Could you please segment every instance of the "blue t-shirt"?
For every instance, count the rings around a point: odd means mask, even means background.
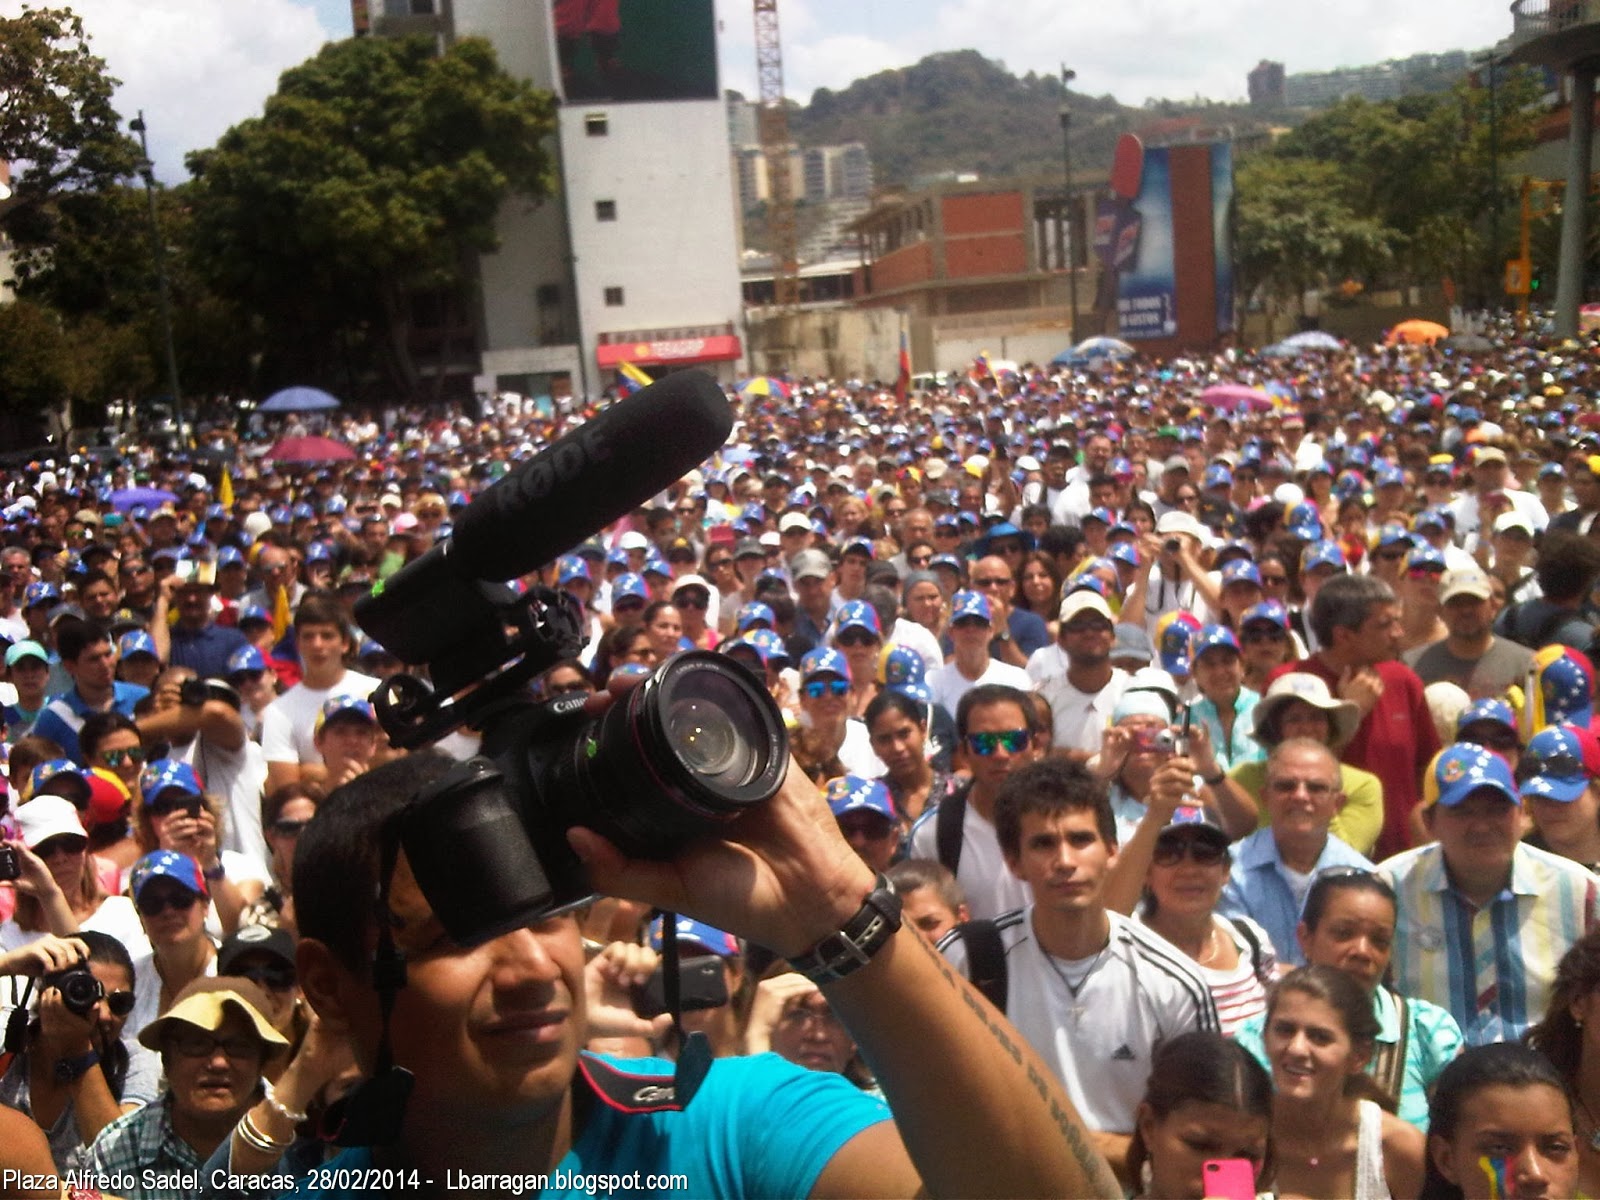
[[[50,739],[61,746],[66,756],[83,766],[78,740],[78,732],[87,716],[94,711],[82,699],[74,686],[60,695],[52,697],[34,723],[32,730],[33,735]],[[137,703],[148,694],[148,688],[119,680],[113,682],[113,698],[111,709],[131,719]]]
[[[583,1131],[539,1195],[587,1200],[595,1196],[798,1197],[809,1195],[824,1167],[845,1143],[867,1127],[892,1118],[886,1105],[836,1074],[804,1070],[773,1054],[717,1059],[692,1101],[681,1111],[625,1113],[596,1098]],[[670,1081],[674,1064],[656,1059],[618,1059],[597,1055],[621,1070]],[[370,1148],[348,1149],[321,1169],[328,1172],[361,1171],[373,1165]],[[314,1187],[315,1177],[305,1180],[294,1196],[337,1200],[371,1193]],[[647,1188],[643,1181],[652,1176],[677,1176],[676,1186]],[[456,1190],[475,1186],[459,1176],[453,1181]],[[609,1190],[595,1186],[605,1178],[613,1182]],[[434,1178],[433,1187],[442,1191],[447,1181]]]

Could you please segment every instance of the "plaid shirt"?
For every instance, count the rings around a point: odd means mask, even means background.
[[[162,1188],[145,1187],[147,1181],[156,1182],[153,1176],[169,1176],[181,1172],[198,1173],[203,1164],[202,1156],[174,1132],[171,1119],[172,1097],[169,1090],[158,1100],[117,1118],[103,1129],[90,1148],[87,1172],[103,1175],[115,1173],[137,1181],[134,1187],[118,1186],[118,1194],[128,1200],[156,1200],[173,1192],[170,1181]]]
[[[1400,906],[1391,969],[1396,991],[1442,1006],[1456,1019],[1469,1046],[1516,1040],[1545,1012],[1559,962],[1569,948],[1600,921],[1600,879],[1576,862],[1519,843],[1507,885],[1484,909],[1474,908],[1449,882],[1440,846],[1435,843],[1396,855],[1380,865],[1378,871],[1395,889]]]

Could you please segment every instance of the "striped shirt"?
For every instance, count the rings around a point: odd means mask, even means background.
[[[1099,954],[1077,961],[1059,960],[1046,953],[1035,939],[1031,906],[999,916],[996,923],[1006,954],[1008,1018],[1055,1072],[1091,1130],[1131,1134],[1137,1105],[1143,1100],[1154,1052],[1167,1040],[1193,1030],[1218,1031],[1219,1023],[1211,992],[1192,961],[1156,934],[1121,914],[1107,913],[1112,934]],[[939,948],[958,970],[967,971],[966,943],[952,933]]]
[[[1456,1019],[1469,1046],[1516,1040],[1545,1013],[1559,962],[1569,948],[1600,921],[1600,879],[1577,863],[1524,844],[1517,845],[1507,886],[1484,909],[1477,909],[1450,885],[1440,845],[1431,844],[1391,857],[1377,868],[1397,892],[1399,911],[1391,968],[1396,991],[1440,1005]]]

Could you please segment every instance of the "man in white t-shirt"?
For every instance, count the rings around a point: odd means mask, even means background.
[[[1208,985],[1186,957],[1157,935],[1105,907],[1103,895],[1108,869],[1115,863],[1118,846],[1105,784],[1076,763],[1053,757],[1012,771],[996,796],[994,825],[1008,870],[1031,889],[1034,902],[995,921],[1004,957],[1005,1013],[1058,1075],[1092,1133],[1096,1147],[1113,1164],[1123,1163],[1155,1053],[1162,1043],[1190,1030],[1218,1031],[1218,1018]],[[970,972],[970,925],[950,933],[939,947],[959,970]]]
[[[1111,713],[1127,684],[1128,674],[1110,664],[1114,637],[1114,620],[1104,597],[1093,591],[1083,590],[1067,594],[1060,608],[1058,646],[1068,659],[1064,673],[1047,675],[1036,687],[1053,708],[1054,752],[1083,763],[1097,753]]]
[[[952,612],[949,633],[954,652],[951,660],[928,673],[926,682],[935,703],[954,713],[968,689],[985,684],[1002,684],[1024,690],[1032,688],[1032,682],[1023,668],[1000,662],[990,655],[989,647],[992,630],[993,612],[987,597],[976,591],[959,591],[951,597]]]
[[[1025,691],[1003,685],[982,685],[967,692],[955,713],[957,732],[956,763],[970,772],[970,782],[950,794],[918,820],[910,835],[911,857],[939,861],[954,874],[964,890],[973,917],[992,919],[1031,900],[1027,887],[1006,868],[991,816],[1001,786],[1014,769],[1037,758],[1041,722]]]
[[[347,669],[344,661],[352,646],[342,609],[336,600],[315,595],[308,597],[295,613],[294,624],[303,673],[301,681],[268,706],[262,718],[262,746],[267,762],[267,792],[294,782],[320,782],[325,771],[314,741],[315,723],[324,703],[334,694],[367,698],[378,685],[379,680]]]

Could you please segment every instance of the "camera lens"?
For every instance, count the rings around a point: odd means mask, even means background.
[[[592,825],[632,855],[660,858],[776,793],[787,767],[788,745],[782,716],[765,688],[747,669],[722,655],[697,651],[674,656],[577,736],[573,752],[558,763],[551,791],[577,806],[568,811],[572,822]]]

